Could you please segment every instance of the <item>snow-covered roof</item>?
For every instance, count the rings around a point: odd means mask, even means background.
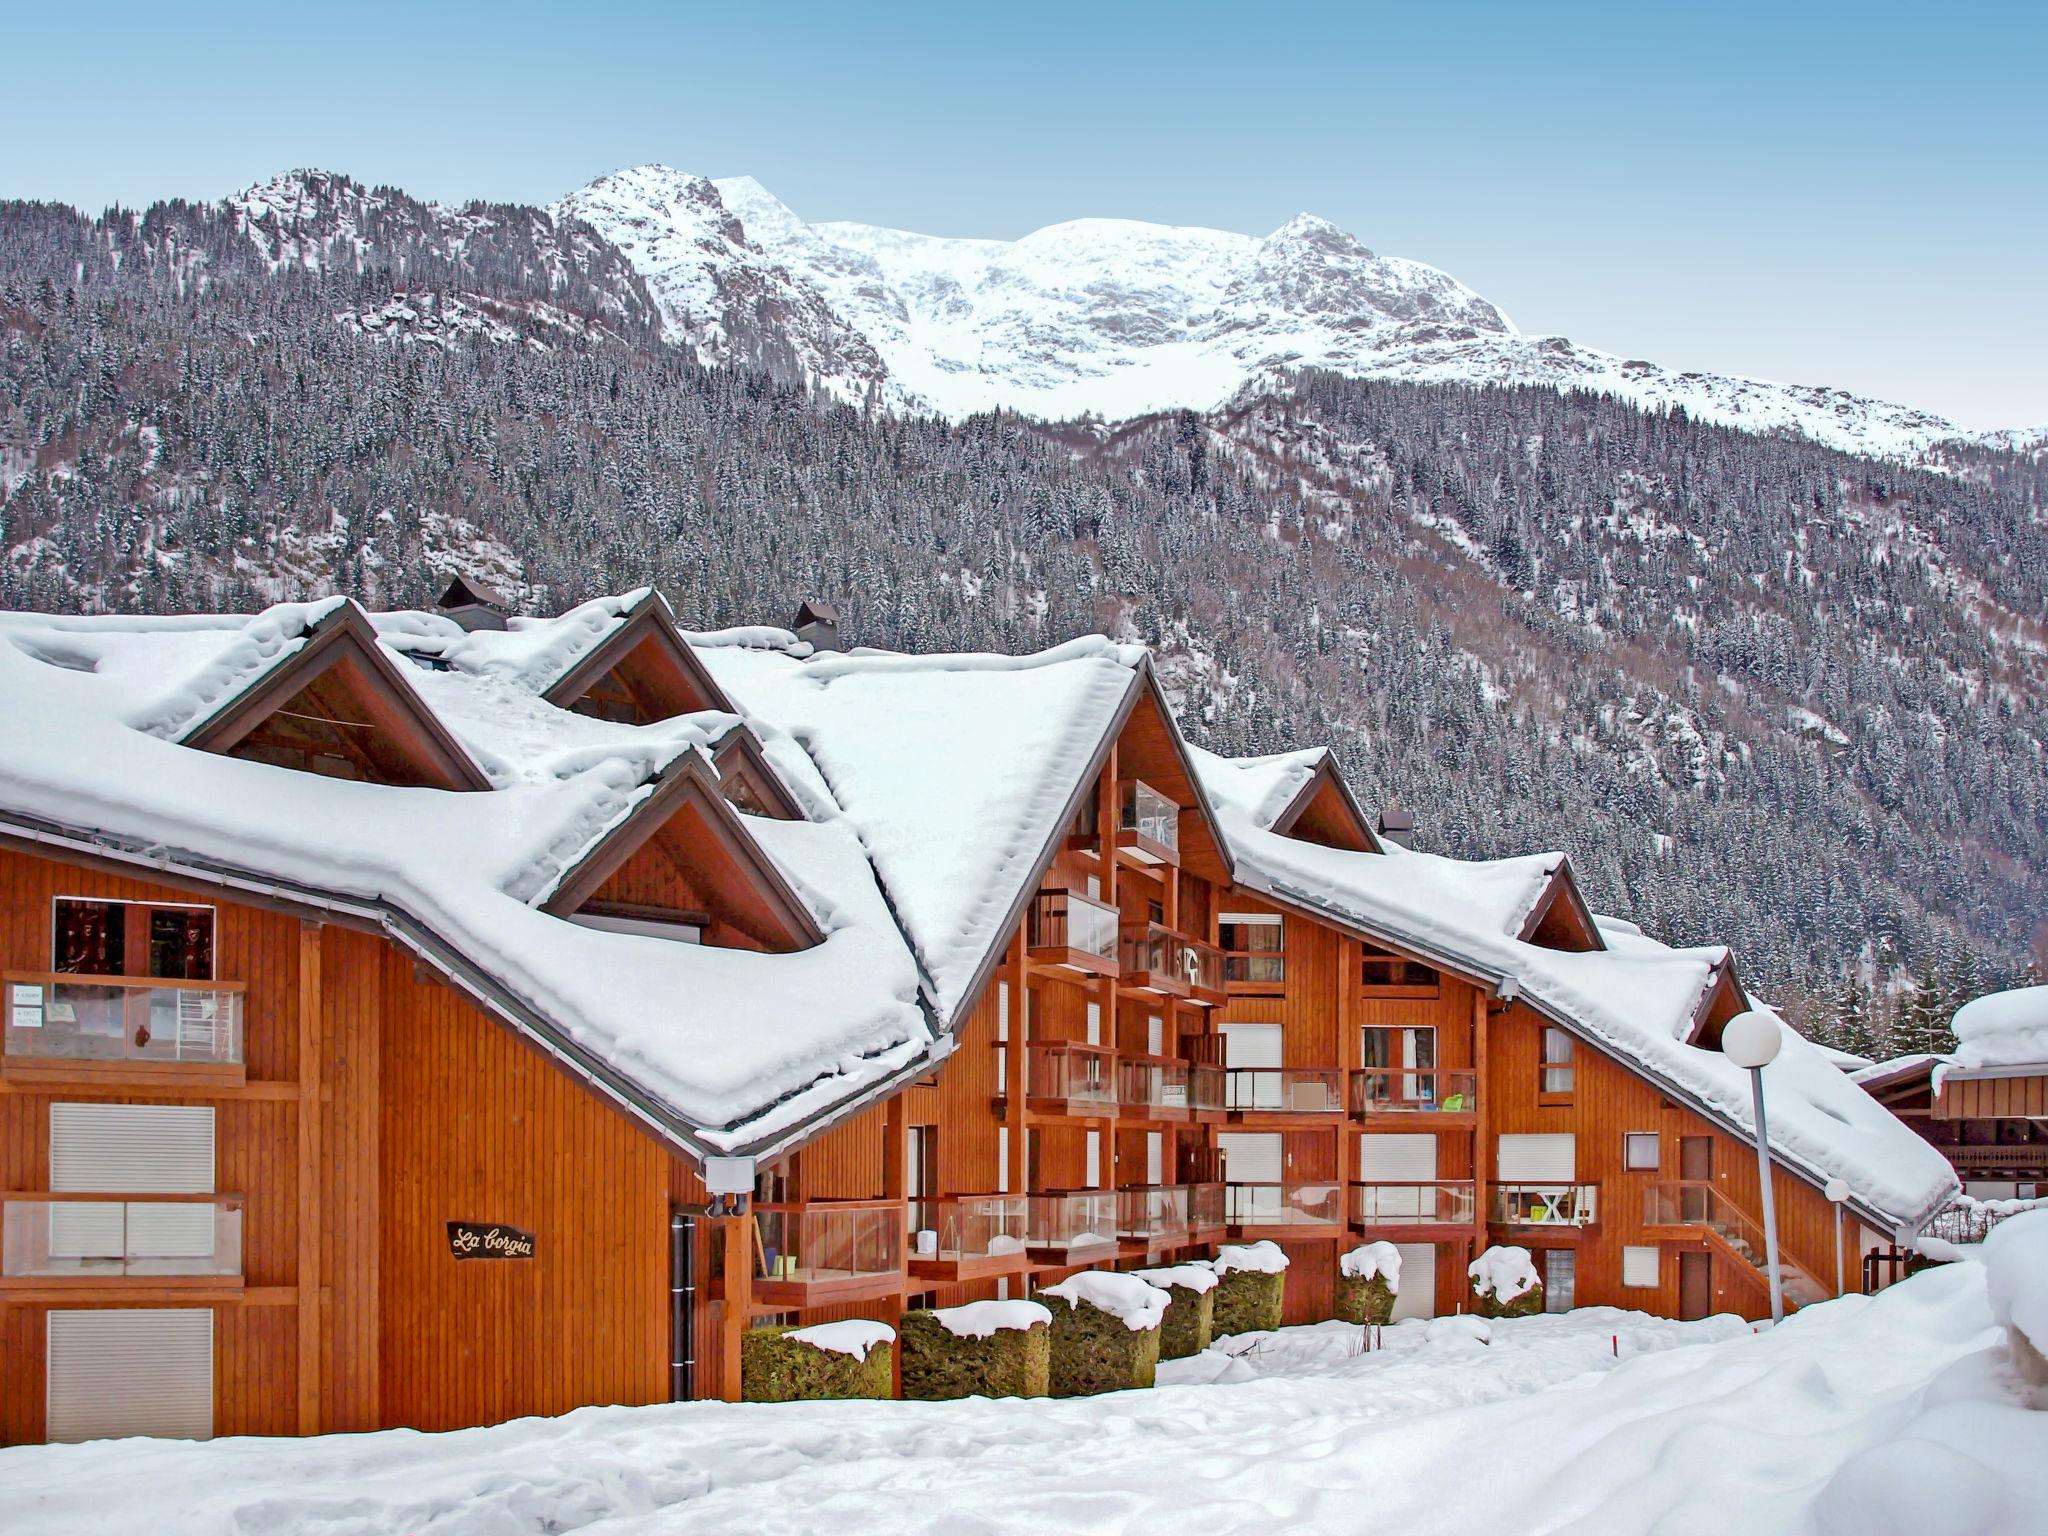
[[[1975,998],[1956,1012],[1952,1025],[1958,1044],[1955,1063],[1965,1071],[2029,1067],[2048,1073],[2048,984],[2008,990]]]
[[[238,881],[365,914],[456,970],[474,991],[697,1151],[769,1149],[823,1113],[849,1106],[947,1049],[921,996],[918,966],[878,884],[860,830],[798,766],[788,741],[763,742],[779,772],[787,768],[811,821],[736,818],[810,910],[824,942],[791,954],[691,945],[575,925],[537,909],[562,873],[652,794],[657,778],[690,765],[715,779],[712,751],[741,722],[717,711],[637,727],[590,719],[544,704],[536,693],[633,600],[623,598],[483,638],[432,614],[365,615],[343,603],[281,605],[257,615],[143,620],[0,615],[0,687],[11,725],[0,742],[0,818],[166,869]],[[180,733],[254,686],[344,613],[371,623],[401,658],[427,640],[449,670],[396,665],[399,684],[487,770],[492,789],[467,794],[339,780],[181,747]]]
[[[1569,953],[1521,940],[1522,929],[1564,860],[1558,853],[1482,861],[1455,860],[1389,845],[1380,853],[1351,852],[1275,835],[1261,819],[1281,790],[1274,758],[1256,759],[1247,767],[1203,753],[1196,759],[1225,834],[1239,883],[1522,997],[1547,1017],[1584,1037],[1742,1135],[1754,1137],[1747,1076],[1717,1050],[1689,1044],[1702,1002],[1729,961],[1725,947],[1675,949],[1647,937],[1629,923],[1599,919],[1603,949]],[[1765,1074],[1773,1155],[1819,1184],[1842,1176],[1868,1216],[1885,1227],[1916,1225],[1955,1192],[1955,1178],[1947,1162],[1847,1077],[1828,1057],[1781,1022],[1786,1046]]]

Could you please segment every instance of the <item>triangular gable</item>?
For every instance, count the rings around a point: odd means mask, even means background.
[[[712,761],[718,772],[721,794],[741,812],[783,820],[807,820],[800,806],[769,763],[757,737],[744,724],[729,731],[713,750]]]
[[[1571,872],[1569,861],[1560,862],[1517,934],[1519,940],[1552,950],[1577,953],[1605,950],[1607,946]]]
[[[1733,952],[1725,952],[1722,961],[1715,965],[1705,984],[1686,1039],[1687,1043],[1704,1049],[1721,1050],[1721,1035],[1725,1025],[1749,1007],[1747,997],[1736,976]]]
[[[379,644],[370,622],[354,603],[337,607],[310,630],[305,644],[181,737],[184,744],[196,749],[330,776],[398,786],[480,791],[492,788],[489,778],[427,706]]]
[[[1329,755],[1324,755],[1307,781],[1271,825],[1272,832],[1320,845],[1357,852],[1384,853],[1370,823]]]
[[[1105,759],[1111,742],[1117,746],[1119,780],[1140,779],[1194,812],[1192,827],[1183,815],[1181,829],[1181,868],[1221,888],[1233,880],[1229,850],[1212,805],[1162,691],[1148,654],[1138,669],[1139,683],[1100,749]]]
[[[670,766],[659,778],[652,793],[569,869],[542,905],[546,912],[565,918],[587,911],[702,923],[708,943],[782,953],[810,947],[823,941],[823,931],[772,861],[748,833],[702,760],[693,754]]]
[[[619,722],[642,725],[702,711],[738,712],[678,630],[664,600],[651,590],[606,639],[586,654],[542,693],[545,700],[561,708]]]

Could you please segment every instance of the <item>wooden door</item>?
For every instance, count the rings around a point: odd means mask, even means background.
[[[1710,1316],[1712,1309],[1711,1255],[1703,1252],[1686,1252],[1679,1256],[1680,1277],[1679,1318],[1683,1320],[1698,1320]]]
[[[1681,1178],[1690,1181],[1704,1181],[1713,1179],[1713,1138],[1709,1136],[1686,1136],[1681,1138]]]

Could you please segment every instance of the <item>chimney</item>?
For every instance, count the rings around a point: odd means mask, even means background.
[[[458,574],[451,581],[436,603],[436,610],[467,631],[488,630],[506,630],[512,604],[506,596],[474,579]]]
[[[834,606],[820,600],[806,600],[799,605],[794,626],[797,638],[809,644],[819,653],[844,650],[839,633],[840,617]]]
[[[1378,831],[1383,840],[1397,844],[1405,848],[1414,849],[1416,841],[1414,814],[1396,804],[1389,804],[1382,809],[1378,822]]]

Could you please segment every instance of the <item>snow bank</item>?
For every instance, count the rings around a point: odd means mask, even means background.
[[[1429,1319],[1422,1328],[1425,1341],[1431,1344],[1456,1343],[1475,1343],[1481,1345],[1490,1345],[1493,1337],[1492,1330],[1486,1320],[1469,1314],[1458,1314]]]
[[[2023,1337],[2032,1350],[2034,1365],[2048,1355],[2048,1211],[2038,1210],[2012,1216],[1993,1229],[1982,1247],[1988,1299],[1995,1319],[2010,1331],[2016,1344]],[[2036,1380],[2036,1385],[2048,1387],[2048,1376]]]
[[[1024,1331],[1041,1324],[1049,1325],[1052,1318],[1051,1310],[1037,1302],[1025,1300],[985,1300],[948,1308],[935,1309],[932,1314],[935,1320],[953,1336],[965,1338],[985,1339],[1000,1331]]]
[[[1135,1277],[1162,1289],[1175,1286],[1205,1294],[1219,1283],[1220,1276],[1209,1263],[1194,1262],[1179,1265],[1137,1270],[1130,1272]]]
[[[1370,1280],[1376,1276],[1384,1277],[1390,1290],[1398,1293],[1401,1267],[1401,1256],[1395,1244],[1385,1241],[1376,1241],[1354,1248],[1340,1258],[1340,1273],[1346,1277]]]
[[[1965,1068],[1989,1068],[2048,1063],[2048,984],[1990,994],[1970,1001],[1955,1013],[1952,1026],[1958,1041],[1957,1063]]]
[[[1222,1245],[1210,1265],[1219,1276],[1235,1271],[1250,1271],[1264,1273],[1281,1273],[1288,1268],[1289,1260],[1283,1249],[1270,1239],[1247,1245]]]
[[[1042,1294],[1058,1297],[1077,1306],[1083,1301],[1119,1318],[1133,1333],[1158,1328],[1171,1301],[1168,1293],[1133,1275],[1108,1271],[1082,1271],[1053,1286],[1044,1288]]]
[[[795,1329],[784,1335],[786,1339],[805,1343],[819,1349],[842,1354],[864,1360],[874,1346],[893,1343],[896,1337],[895,1329],[886,1324],[864,1319],[848,1319]]]
[[[1519,1246],[1498,1245],[1490,1247],[1467,1267],[1475,1294],[1489,1296],[1503,1303],[1515,1300],[1542,1284],[1528,1250]]]

